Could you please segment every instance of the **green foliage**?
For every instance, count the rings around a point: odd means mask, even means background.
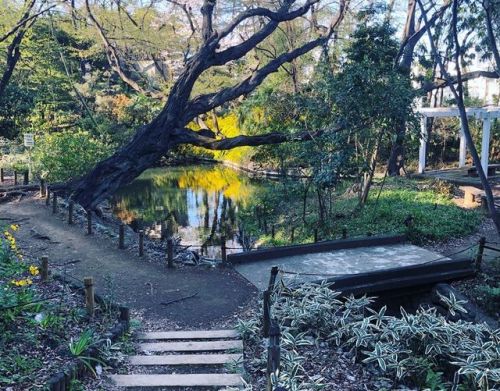
[[[69,345],[69,349],[72,355],[79,356],[83,355],[94,342],[94,336],[92,330],[84,330],[81,334],[76,340],[71,338]]]
[[[98,162],[108,156],[112,150],[111,146],[100,140],[93,137],[87,132],[80,131],[78,132],[64,132],[44,135],[37,138],[33,155],[34,164],[36,169],[40,176],[52,182],[65,181],[75,178],[84,174]]]
[[[331,193],[329,201],[330,219],[320,220],[318,195],[311,192],[301,182],[285,182],[261,188],[252,201],[238,211],[238,215],[246,232],[256,238],[263,245],[278,245],[289,244],[291,239],[291,228],[295,226],[294,235],[295,243],[312,242],[314,229],[318,229],[322,239],[339,239],[346,228],[349,237],[364,236],[368,233],[376,234],[407,233],[412,241],[416,243],[445,240],[449,238],[462,236],[473,232],[481,220],[481,213],[477,210],[465,210],[454,204],[449,187],[433,181],[418,181],[401,179],[387,179],[382,191],[375,187],[364,208],[358,208],[358,197],[350,191],[350,187],[338,187],[337,191]],[[268,230],[266,234],[256,210],[267,219]],[[403,223],[410,216],[414,219],[409,230]],[[274,241],[270,236],[269,227],[274,224],[276,229]]]
[[[75,334],[88,327],[88,316],[82,317],[81,309],[69,304],[76,298],[70,294],[65,297],[67,289],[51,281],[44,283],[42,288],[39,284],[40,272],[38,267],[25,260],[15,238],[19,226],[11,225],[0,230],[0,386],[1,390],[11,388],[23,390],[34,386],[42,388],[47,375],[55,370],[54,366],[60,365],[60,361],[51,359],[55,357],[69,357],[66,353],[71,353],[75,360],[80,360],[93,372],[95,363],[103,365],[103,361],[83,355],[96,340],[94,336],[111,323],[103,315],[99,319],[102,323],[94,322],[92,326],[95,333],[88,330],[83,332],[76,339],[70,339],[70,334]],[[96,316],[104,311],[99,308]]]
[[[325,284],[305,284],[292,291],[279,286],[273,297],[272,314],[280,322],[283,338],[281,347],[283,360],[282,372],[275,376],[276,382],[294,390],[311,389],[310,377],[315,374],[306,373],[303,366],[304,360],[301,354],[305,346],[326,341],[352,351],[358,360],[381,372],[394,375],[397,380],[409,385],[436,390],[449,389],[453,386],[463,386],[468,389],[492,390],[500,384],[500,330],[493,330],[485,324],[475,324],[461,321],[452,322],[432,308],[420,308],[413,314],[407,313],[402,307],[400,317],[386,315],[386,307],[376,310],[370,308],[372,298],[348,296],[342,299]],[[446,298],[451,304],[454,298]]]

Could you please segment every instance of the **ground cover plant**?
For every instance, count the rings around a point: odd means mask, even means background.
[[[272,313],[279,323],[282,331],[281,348],[281,371],[273,375],[273,383],[285,386],[287,390],[304,390],[329,389],[319,374],[305,370],[306,364],[304,357],[309,350],[313,352],[326,342],[334,352],[336,346],[351,352],[354,359],[378,373],[379,377],[389,377],[394,383],[394,388],[404,385],[421,389],[439,390],[443,389],[460,390],[495,390],[500,384],[500,329],[493,330],[485,324],[477,324],[461,321],[450,321],[449,316],[454,313],[464,311],[463,303],[453,296],[441,298],[444,306],[448,308],[449,315],[441,315],[433,308],[420,308],[414,313],[407,313],[402,307],[400,316],[386,316],[386,306],[376,310],[369,307],[374,299],[367,297],[342,297],[325,284],[307,284],[292,290],[281,285],[273,294]],[[249,321],[239,321],[239,330],[250,346],[253,360],[248,368],[251,376],[264,372],[267,352],[260,335],[261,325],[259,315]]]
[[[94,318],[88,316],[84,306],[84,298],[81,292],[70,289],[67,285],[52,279],[46,282],[41,281],[39,264],[36,260],[26,258],[18,247],[15,236],[18,226],[13,224],[4,228],[0,234],[0,357],[0,387],[15,391],[28,389],[30,387],[42,387],[51,375],[62,370],[71,363],[80,360],[92,371],[99,362],[86,356],[88,348],[96,345],[102,339],[101,334],[111,327],[117,318],[117,314],[108,308],[98,309]]]

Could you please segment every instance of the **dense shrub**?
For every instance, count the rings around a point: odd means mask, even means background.
[[[88,132],[79,131],[77,132],[67,132],[48,134],[37,138],[33,155],[35,170],[41,177],[53,182],[70,180],[82,175],[92,168],[95,164],[109,155],[112,151],[112,147],[104,142],[91,136]]]
[[[494,330],[483,324],[477,324],[461,321],[450,321],[448,317],[438,314],[434,308],[421,308],[413,315],[401,308],[401,317],[387,316],[385,306],[378,311],[369,308],[372,298],[363,297],[359,298],[349,297],[340,299],[338,294],[325,285],[307,284],[293,291],[282,287],[274,294],[272,314],[280,323],[283,337],[281,341],[282,355],[282,372],[276,375],[275,382],[283,385],[289,390],[308,390],[320,388],[321,379],[304,371],[301,349],[308,345],[317,345],[325,341],[352,351],[358,360],[384,373],[392,375],[396,380],[420,388],[467,390],[493,390],[500,385],[500,329]],[[239,328],[243,336],[259,349],[260,317],[247,322],[240,322]],[[461,302],[452,296],[440,298],[451,314],[464,310]],[[268,352],[262,351],[263,357]]]

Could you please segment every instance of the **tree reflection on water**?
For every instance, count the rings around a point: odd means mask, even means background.
[[[180,236],[183,244],[197,246],[203,245],[207,247],[220,245],[220,237],[226,235],[228,247],[240,247],[235,234],[238,230],[237,221],[238,212],[264,184],[232,169],[222,166],[199,166],[157,168],[148,170],[133,182],[116,193],[112,201],[115,215],[136,230],[144,229],[151,237],[161,237],[162,228],[166,236],[171,229]],[[208,254],[217,255],[212,248]]]

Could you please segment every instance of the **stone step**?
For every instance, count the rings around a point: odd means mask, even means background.
[[[225,340],[221,341],[204,341],[198,342],[194,341],[182,342],[165,342],[145,343],[141,343],[139,346],[141,351],[160,352],[187,352],[220,351],[236,349],[237,350],[243,350],[243,342],[240,340]]]
[[[243,386],[243,381],[240,375],[236,374],[193,374],[147,375],[142,375],[136,374],[134,375],[111,375],[110,378],[114,381],[117,386],[126,387],[204,387],[227,386]]]
[[[181,331],[151,332],[147,332],[139,334],[137,338],[140,340],[178,340],[201,339],[216,339],[233,338],[237,338],[240,336],[236,330],[194,330],[192,331]]]
[[[240,362],[244,357],[240,354],[182,354],[178,355],[153,355],[149,356],[141,355],[128,357],[131,365],[149,366],[172,365],[220,365],[235,362]]]

